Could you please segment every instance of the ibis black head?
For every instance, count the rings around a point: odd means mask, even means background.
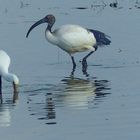
[[[55,22],[55,17],[52,15],[48,15],[46,16],[42,19],[33,24],[28,31],[26,35],[27,38],[28,36],[31,31],[32,30],[37,26],[43,23],[48,23],[48,27],[47,27],[50,31],[51,29],[51,28]]]

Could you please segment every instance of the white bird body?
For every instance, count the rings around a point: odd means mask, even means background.
[[[0,75],[4,75],[4,74],[8,73],[8,69],[10,64],[10,58],[6,52],[2,50],[0,50]]]
[[[52,33],[48,30],[46,30],[46,38],[49,42],[58,46],[62,49],[70,54],[72,54],[78,52],[82,52],[88,50],[95,51],[95,48],[93,47],[96,43],[96,40],[92,33],[90,32],[86,29],[78,25],[73,25],[67,24],[69,25],[64,25],[57,29],[52,32]]]
[[[14,74],[8,72],[8,70],[10,63],[10,58],[6,52],[2,50],[0,50],[0,80],[1,82],[1,77],[2,77],[9,82],[11,82],[13,85],[14,91],[17,92],[16,90],[18,89],[16,89],[18,84],[19,84],[19,80],[17,76]],[[1,84],[0,86],[1,88]]]

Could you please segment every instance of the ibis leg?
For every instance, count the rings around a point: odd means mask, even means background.
[[[86,69],[87,69],[87,63],[86,59],[95,51],[92,51],[84,57],[82,61],[83,70]]]
[[[13,103],[16,103],[18,100],[18,92],[14,92],[13,97]]]
[[[75,69],[76,68],[76,64],[73,56],[71,56],[72,61],[73,65],[73,69]]]
[[[71,75],[74,75],[75,70],[76,66],[76,64],[73,56],[71,56],[72,61],[73,65],[73,69],[72,70]]]

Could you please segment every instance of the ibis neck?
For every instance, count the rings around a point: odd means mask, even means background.
[[[56,34],[51,31],[51,26],[48,25],[48,26],[45,31],[45,36],[47,40],[51,43],[55,45],[57,45],[57,37],[54,35]]]
[[[45,30],[49,30],[51,32],[52,27],[53,25],[48,24],[47,29]]]

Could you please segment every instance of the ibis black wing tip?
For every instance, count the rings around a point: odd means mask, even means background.
[[[111,38],[111,37],[100,31],[91,29],[87,29],[91,32],[92,32],[96,39],[98,45],[102,46],[103,45],[110,45],[111,41],[109,38]]]

